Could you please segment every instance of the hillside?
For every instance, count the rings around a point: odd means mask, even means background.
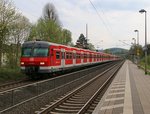
[[[122,56],[126,56],[127,55],[129,50],[121,48],[108,48],[110,49],[105,49],[104,52],[117,55]]]

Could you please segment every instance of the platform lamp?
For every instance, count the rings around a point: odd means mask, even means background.
[[[137,55],[137,65],[139,65],[140,58],[139,47],[139,30],[135,30],[133,31],[137,33],[137,53],[136,51]]]
[[[142,9],[138,12],[141,13],[145,13],[145,45],[144,49],[145,53],[145,74],[147,74],[147,11],[143,9]]]
[[[139,30],[135,30],[133,31],[137,33],[137,45],[139,45]]]
[[[136,39],[134,38],[131,39],[135,41],[134,42],[133,45],[135,49],[136,49]],[[135,62],[136,52],[135,54],[134,52],[134,64]],[[136,50],[135,50],[135,51],[136,51]]]
[[[136,45],[136,39],[134,38],[131,39],[134,40],[134,45]]]

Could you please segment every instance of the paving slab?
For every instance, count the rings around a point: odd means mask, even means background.
[[[106,92],[97,106],[93,112],[93,114],[150,114],[150,76],[145,74],[143,70],[138,68],[137,65],[133,64],[131,61],[127,60],[126,60],[114,79]]]

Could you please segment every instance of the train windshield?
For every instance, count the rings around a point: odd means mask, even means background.
[[[29,48],[23,48],[22,51],[22,56],[25,57],[30,57],[31,55],[31,50],[33,49]]]
[[[44,57],[48,56],[48,48],[44,48],[38,47],[40,48],[36,47],[35,48],[31,49],[33,48],[23,48],[22,51],[22,56],[25,57]]]
[[[37,57],[41,56],[39,57],[44,57],[48,56],[48,48],[34,48],[33,52],[33,56]]]

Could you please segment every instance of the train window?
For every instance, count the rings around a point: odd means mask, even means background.
[[[38,47],[40,48],[34,48],[33,52],[33,56],[36,57],[38,56],[43,57],[48,56],[48,48],[44,48]]]
[[[30,56],[39,57],[37,56],[41,57],[45,57],[48,56],[48,52],[49,54],[48,49],[49,48],[44,48],[38,47],[40,48],[36,47],[38,48],[32,48],[34,49],[28,48],[23,48],[22,51],[22,56],[25,57],[32,57]]]
[[[70,59],[72,59],[72,53],[70,53]]]
[[[79,59],[79,54],[77,52],[77,59]]]
[[[92,58],[92,55],[90,53],[90,58]]]
[[[66,59],[69,59],[69,53],[67,51],[66,55]]]
[[[57,51],[56,54],[56,59],[60,59],[60,52]]]
[[[22,51],[22,55],[23,57],[27,57],[31,56],[31,48],[23,48]]]
[[[80,59],[81,55],[79,53],[78,55],[78,59]]]
[[[87,56],[88,55],[84,54],[84,58],[87,58]]]
[[[88,56],[90,56],[88,53],[87,58],[91,58]]]

